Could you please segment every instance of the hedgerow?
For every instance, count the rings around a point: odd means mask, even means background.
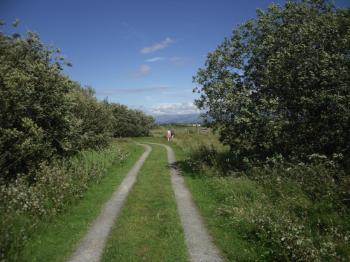
[[[105,173],[106,169],[115,161],[121,161],[127,156],[115,144],[111,145],[113,137],[134,136],[147,135],[154,122],[153,118],[140,111],[130,109],[123,105],[97,100],[91,87],[83,87],[77,82],[72,80],[63,73],[63,66],[71,66],[63,57],[60,50],[43,44],[37,34],[30,32],[23,36],[17,33],[6,33],[7,28],[0,22],[0,27],[5,30],[0,32],[0,260],[15,260],[20,248],[43,219],[50,219],[60,212],[71,202],[81,197],[91,183],[97,183]]]
[[[112,137],[137,136],[147,135],[154,122],[153,118],[140,111],[130,109],[123,105],[97,100],[91,87],[83,87],[78,83],[68,78],[62,71],[65,65],[72,66],[62,57],[60,49],[44,46],[37,34],[30,32],[25,36],[0,32],[0,171],[1,178],[8,180],[15,179],[20,174],[35,174],[35,170],[39,168],[42,163],[58,156],[63,157],[71,156],[82,150],[106,146]]]

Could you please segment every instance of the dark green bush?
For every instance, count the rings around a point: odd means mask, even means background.
[[[139,111],[129,109],[125,106],[97,101],[92,88],[82,88],[79,83],[72,81],[62,73],[62,68],[65,63],[60,55],[60,51],[44,46],[36,34],[29,32],[27,36],[22,37],[18,34],[10,35],[0,32],[0,174],[1,178],[8,180],[15,179],[20,174],[32,174],[31,179],[41,164],[55,157],[65,157],[73,155],[81,150],[106,146],[112,137],[129,136],[142,136],[147,135],[154,122],[153,118]]]
[[[350,58],[349,54],[350,40],[350,8],[340,9],[327,0],[296,0],[286,2],[284,6],[272,5],[265,11],[257,9],[257,16],[235,29],[230,37],[225,39],[219,47],[208,55],[204,68],[200,69],[194,79],[198,86],[195,90],[202,96],[195,102],[199,108],[205,110],[210,124],[218,130],[221,142],[231,147],[228,152],[218,151],[214,148],[202,147],[193,154],[191,163],[206,175],[208,167],[214,176],[208,180],[217,197],[218,213],[248,240],[263,247],[266,251],[261,260],[280,261],[348,261],[350,257],[348,242],[350,238],[349,210],[350,116]],[[249,184],[254,182],[260,188],[258,200],[246,197],[255,193],[256,188],[246,188],[245,196],[235,195],[237,179],[246,178]]]
[[[295,158],[306,161],[309,155],[316,153],[330,157],[335,153],[343,154],[345,162],[350,160],[350,145],[348,141],[350,136],[350,59],[349,55],[350,35],[350,9],[338,9],[328,1],[320,0],[302,0],[300,1],[288,1],[284,6],[272,5],[266,11],[258,10],[257,17],[246,22],[234,30],[231,36],[225,39],[219,47],[208,55],[205,67],[199,70],[194,80],[198,85],[197,91],[202,95],[196,102],[198,107],[206,111],[212,125],[219,129],[222,143],[230,145],[231,150],[242,157],[261,160],[280,154],[289,159]]]
[[[143,112],[136,110],[129,110],[126,106],[118,104],[112,103],[110,105],[114,119],[113,124],[113,137],[129,137],[148,136],[151,128],[154,126],[155,121],[153,117],[145,115]]]
[[[0,149],[1,155],[0,159],[1,177],[12,177],[18,173],[26,173],[33,169],[37,168],[41,161],[49,160],[54,154],[64,154],[67,150],[66,146],[71,125],[72,118],[68,96],[70,88],[70,81],[61,74],[59,66],[55,63],[51,63],[51,55],[53,51],[44,48],[37,35],[30,32],[26,38],[12,37],[0,32]]]

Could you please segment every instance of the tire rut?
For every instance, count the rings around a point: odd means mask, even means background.
[[[100,261],[106,242],[107,238],[112,227],[116,221],[122,207],[127,197],[130,190],[134,184],[140,170],[150,153],[152,149],[150,145],[139,144],[145,147],[145,151],[132,168],[109,200],[107,201],[100,214],[95,221],[88,232],[79,244],[76,250],[72,256],[68,261],[71,262],[95,262]]]
[[[191,261],[196,262],[215,262],[224,261],[218,249],[214,244],[211,237],[208,232],[206,227],[203,222],[202,218],[193,200],[190,192],[186,186],[184,180],[176,166],[176,160],[175,155],[171,147],[164,144],[152,143],[146,143],[165,147],[167,151],[168,161],[169,166],[170,166],[172,186],[174,191],[181,222],[183,226],[185,237],[185,239]]]

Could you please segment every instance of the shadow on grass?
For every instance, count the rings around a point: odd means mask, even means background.
[[[204,176],[203,172],[194,165],[193,164],[190,160],[181,160],[183,161],[178,161],[173,164],[172,164],[168,166],[178,171],[181,176],[186,176],[194,178],[199,178]]]

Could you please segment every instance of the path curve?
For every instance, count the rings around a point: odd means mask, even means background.
[[[168,161],[171,171],[171,180],[182,225],[183,225],[186,243],[191,261],[196,262],[215,262],[224,261],[221,256],[219,251],[213,242],[205,226],[198,210],[193,200],[190,192],[185,185],[184,178],[178,173],[180,173],[176,166],[176,160],[175,155],[171,147],[164,144],[152,143],[144,142],[148,144],[153,144],[165,147],[167,151]]]
[[[68,262],[95,262],[99,261],[105,246],[108,235],[112,227],[113,226],[129,192],[136,180],[137,175],[143,164],[149,155],[152,149],[149,145],[141,145],[145,147],[145,151],[132,168],[109,200],[106,204],[86,235],[79,244],[78,247],[73,255]]]

